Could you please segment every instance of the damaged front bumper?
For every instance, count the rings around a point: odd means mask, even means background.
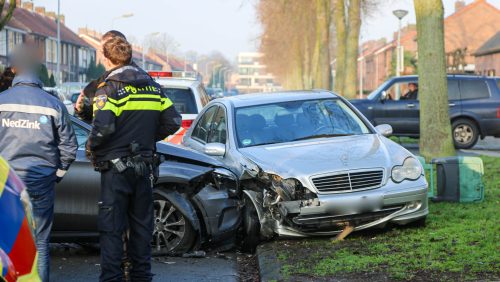
[[[403,225],[427,216],[428,212],[427,191],[427,183],[423,177],[416,181],[407,181],[397,184],[389,181],[382,187],[373,190],[336,194],[319,194],[317,198],[310,200],[287,201],[278,203],[279,218],[268,219],[260,222],[268,226],[262,230],[273,230],[275,234],[284,237],[300,237],[338,234],[348,225],[353,226],[355,231],[377,226],[383,226],[389,222]]]

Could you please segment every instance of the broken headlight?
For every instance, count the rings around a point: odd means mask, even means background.
[[[288,201],[293,200],[295,197],[296,190],[298,182],[298,181],[292,178],[286,179],[284,179],[277,175],[272,175],[271,178],[271,182],[273,189],[283,200]]]
[[[219,190],[227,190],[229,194],[236,196],[238,192],[238,180],[236,176],[230,171],[226,169],[220,168],[216,168],[213,173],[214,179],[215,184]]]

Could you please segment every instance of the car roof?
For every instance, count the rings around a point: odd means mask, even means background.
[[[159,78],[155,79],[155,81],[162,86],[179,87],[187,88],[192,87],[194,87],[201,82],[198,81],[193,79],[185,79],[167,78]]]
[[[450,78],[458,78],[477,79],[499,79],[500,77],[495,77],[483,76],[471,74],[447,74],[447,77]],[[392,79],[417,79],[418,77],[418,75],[404,75],[406,76],[395,77],[389,78]]]
[[[235,96],[231,96],[220,98],[214,101],[223,102],[229,102],[234,105],[235,108],[250,106],[283,102],[290,101],[308,100],[315,99],[336,98],[339,96],[334,93],[322,90],[302,90],[300,91],[286,91],[263,93],[244,94]]]

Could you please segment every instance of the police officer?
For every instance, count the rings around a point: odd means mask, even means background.
[[[75,112],[78,117],[82,120],[88,123],[92,122],[93,113],[92,108],[92,102],[95,97],[95,92],[97,91],[97,87],[103,82],[108,75],[110,71],[105,71],[101,76],[96,79],[91,81],[81,92],[75,105]],[[126,40],[126,38],[124,34],[116,30],[110,30],[104,34],[101,38],[101,42],[103,43],[111,39],[116,37],[120,37]],[[135,65],[133,62],[131,64]]]
[[[168,98],[162,92],[160,86],[156,83],[142,70],[131,64],[132,47],[124,38],[116,37],[103,42],[104,65],[109,72],[103,83],[99,85],[94,98],[94,114],[93,127],[87,143],[87,153],[101,173],[101,194],[99,204],[98,226],[100,233],[101,259],[101,272],[100,281],[122,281],[123,273],[120,267],[123,253],[122,234],[128,226],[130,232],[127,251],[132,265],[130,275],[131,281],[151,281],[151,250],[150,245],[153,229],[153,201],[152,197],[153,179],[153,158],[156,142],[177,131],[181,123],[181,118]]]
[[[54,188],[56,181],[60,181],[75,158],[77,149],[77,143],[74,131],[71,125],[68,112],[62,102],[42,89],[42,83],[35,74],[38,64],[35,51],[27,47],[22,47],[13,55],[12,62],[16,75],[10,88],[0,94],[0,153],[10,164],[25,184],[32,203],[35,226],[36,243],[38,251],[38,271],[42,281],[49,282],[49,237],[53,221],[54,199]]]

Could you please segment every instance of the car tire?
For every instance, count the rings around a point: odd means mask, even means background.
[[[452,134],[455,148],[460,149],[468,149],[473,147],[477,143],[479,136],[479,130],[475,122],[469,119],[458,119],[452,122]]]
[[[153,196],[154,206],[154,226],[153,237],[151,245],[152,249],[152,253],[154,256],[165,255],[176,255],[183,254],[190,251],[196,240],[196,233],[189,221],[169,200],[160,193],[154,192]]]
[[[251,200],[245,195],[243,200],[244,204],[242,214],[243,220],[242,225],[242,229],[240,233],[241,237],[240,244],[240,249],[245,252],[253,253],[260,242],[260,223],[256,208]]]

